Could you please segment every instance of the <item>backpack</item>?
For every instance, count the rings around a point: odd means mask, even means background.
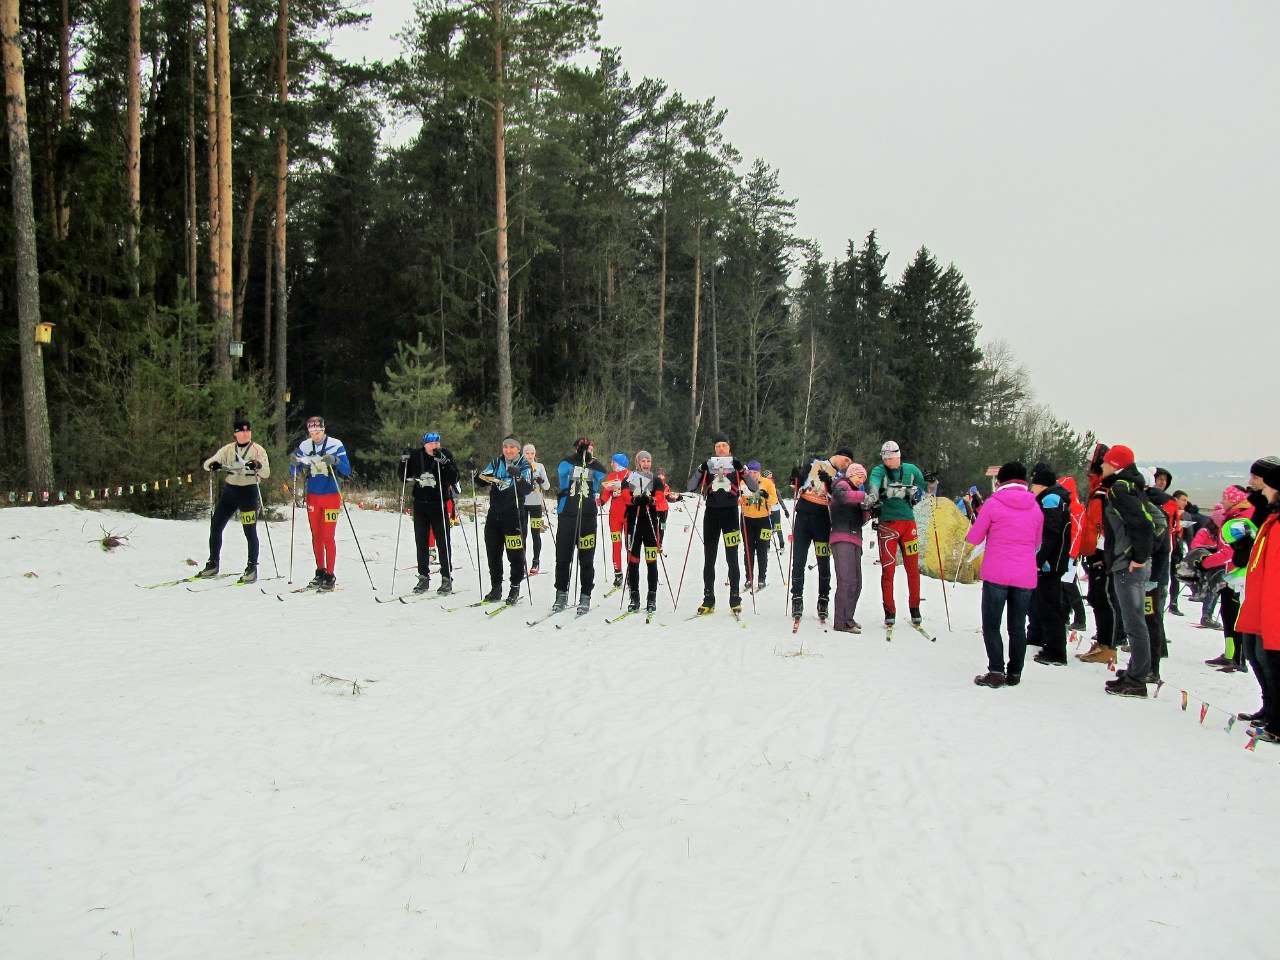
[[[1152,525],[1156,545],[1162,543],[1169,544],[1168,529],[1168,518],[1166,513],[1160,508],[1155,505],[1143,493],[1138,496],[1145,512]]]

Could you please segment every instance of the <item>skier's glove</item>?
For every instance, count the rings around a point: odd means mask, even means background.
[[[222,466],[220,462],[215,461],[205,467],[206,472],[215,472],[221,470]]]
[[[262,464],[257,459],[248,461],[245,465],[248,470],[255,472],[261,470]]]
[[[324,463],[329,466],[336,466],[338,462],[338,458],[333,453],[325,453],[321,458]]]

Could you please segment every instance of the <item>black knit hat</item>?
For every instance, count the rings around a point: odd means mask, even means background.
[[[855,459],[853,451],[849,448],[845,446],[836,449],[832,456],[842,456],[851,460]]]
[[[1057,477],[1051,466],[1043,462],[1038,462],[1033,468],[1031,474],[1031,480],[1032,484],[1046,487],[1051,487],[1055,485],[1057,481]]]
[[[1265,479],[1265,471],[1270,468],[1274,468],[1280,465],[1280,456],[1269,455],[1258,459],[1251,466],[1249,471],[1251,475],[1261,477]]]
[[[234,420],[233,425],[233,432],[238,432],[246,430],[251,430],[251,422],[246,418],[241,417]]]
[[[713,435],[711,439],[713,444],[722,442],[726,443],[730,443],[730,438],[725,432],[718,432]]]
[[[1020,461],[1010,461],[1001,466],[996,477],[997,484],[1015,480],[1026,482],[1027,477],[1025,466]]]
[[[1262,473],[1255,473],[1255,475],[1260,476],[1266,486],[1274,490],[1280,490],[1280,463],[1272,465],[1267,465]]]

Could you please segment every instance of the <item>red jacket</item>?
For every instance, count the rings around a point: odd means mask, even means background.
[[[1251,553],[1246,575],[1244,598],[1236,620],[1236,632],[1261,635],[1266,650],[1280,650],[1280,531],[1277,527],[1277,514],[1272,513],[1265,521],[1258,533]]]
[[[610,516],[621,518],[626,508],[631,502],[630,490],[626,482],[630,470],[623,470],[609,473],[601,484],[599,502],[602,505],[610,502]],[[621,485],[620,490],[616,493],[605,485],[612,481],[618,481]]]
[[[1084,547],[1085,519],[1085,509],[1079,499],[1075,479],[1071,476],[1059,478],[1059,484],[1070,493],[1070,512],[1072,527],[1070,550],[1070,557],[1073,561],[1079,558]]]

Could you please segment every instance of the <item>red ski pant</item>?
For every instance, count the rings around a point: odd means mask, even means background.
[[[626,526],[626,504],[616,498],[610,504],[609,526],[611,532],[614,572],[621,572],[623,568],[622,560]]]
[[[331,575],[334,571],[336,556],[336,529],[341,509],[341,497],[337,492],[328,494],[306,494],[308,520],[312,535],[312,545],[317,569],[322,569]]]
[[[878,526],[877,542],[881,574],[882,600],[887,612],[896,612],[893,591],[895,569],[897,565],[897,554],[900,548],[906,572],[909,595],[909,607],[918,608],[920,604],[919,539],[916,524],[913,520],[898,520],[888,521],[880,520]]]

